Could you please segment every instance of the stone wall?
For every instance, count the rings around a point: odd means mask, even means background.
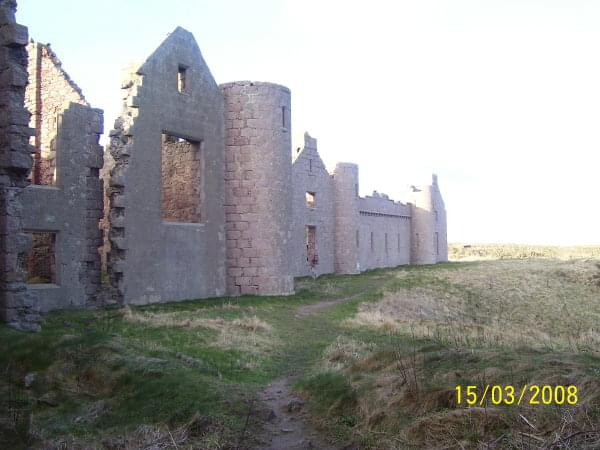
[[[434,221],[434,243],[436,251],[436,262],[443,262],[448,261],[447,223],[447,219],[445,205],[438,184],[437,174],[432,176],[432,198]]]
[[[224,173],[224,105],[221,91],[214,80],[191,33],[177,27],[141,66],[133,67],[123,83],[123,110],[110,134],[110,152],[115,162],[110,174],[108,193],[110,204],[108,218],[110,225],[109,238],[108,273],[119,302],[126,304],[142,304],[219,296],[225,294],[225,256]],[[201,188],[201,222],[176,222],[163,220],[162,172],[163,168],[162,147],[163,133],[199,144],[200,157],[205,163],[201,166],[200,182],[183,175],[189,191]],[[177,220],[187,220],[191,218],[187,214]],[[179,82],[185,76],[185,87]]]
[[[359,219],[359,232],[356,237],[359,250],[359,262],[361,271],[382,267],[393,267],[410,263],[410,224],[411,218],[410,206],[399,202],[395,202],[383,194],[374,193],[373,195],[358,199]]]
[[[76,103],[72,103],[56,117],[57,131],[54,138],[56,157],[56,184],[52,186],[31,184],[23,192],[23,227],[31,233],[53,233],[54,245],[55,274],[53,282],[29,284],[28,288],[42,312],[70,307],[84,307],[95,305],[100,288],[101,277],[99,248],[102,244],[99,220],[102,215],[102,184],[99,178],[99,170],[103,163],[103,151],[98,142],[103,126],[102,111]],[[45,249],[33,247],[34,254]]]
[[[29,144],[29,138],[35,133],[29,126],[30,115],[24,107],[25,93],[28,78],[27,71],[27,53],[25,48],[28,38],[27,28],[17,24],[15,19],[16,3],[12,0],[0,0],[0,319],[16,328],[24,330],[39,330],[40,317],[34,300],[27,290],[26,279],[27,275],[23,267],[23,261],[31,243],[31,238],[23,233],[22,213],[23,205],[22,193],[27,184],[32,164],[31,154],[33,149]]]
[[[68,106],[71,102],[89,106],[78,86],[74,83],[62,68],[62,63],[48,45],[31,42],[27,45],[29,81],[26,91],[25,106],[31,113],[30,126],[36,130],[31,143],[35,146],[34,164],[31,179],[33,184],[56,185],[56,136],[58,129],[58,117]]]
[[[334,273],[334,244],[335,240],[334,227],[335,227],[333,181],[318,153],[316,140],[305,133],[305,144],[302,150],[298,149],[292,168],[293,203],[292,207],[293,213],[293,264],[294,276],[304,276]],[[313,261],[314,267],[310,267],[312,262],[307,259],[307,226],[313,226],[316,237],[316,251],[317,260]],[[307,193],[314,196],[311,203],[307,199]]]
[[[291,253],[291,223],[292,217],[291,176],[291,125],[290,92],[287,88],[275,84],[244,81],[221,85],[225,100],[226,134],[225,209],[227,225],[227,290],[230,295],[248,294],[269,295],[289,294],[294,292]]]
[[[413,186],[411,209],[412,220],[411,225],[411,262],[415,264],[431,264],[448,260],[446,229],[446,213],[444,203],[437,182],[437,176],[433,175],[432,185],[420,186]]]
[[[359,273],[360,269],[358,247],[356,241],[356,235],[359,230],[359,213],[358,204],[359,192],[358,165],[349,163],[337,163],[333,174],[334,188],[335,234],[334,264],[335,272],[345,274]]]
[[[29,63],[29,83],[26,91],[25,104],[31,111],[31,124],[37,130],[31,141],[36,151],[32,182],[23,192],[23,227],[33,235],[33,245],[25,263],[32,270],[30,281],[36,283],[26,286],[42,312],[60,308],[89,306],[95,303],[100,287],[100,255],[98,249],[101,244],[99,221],[102,214],[102,188],[98,173],[103,164],[102,149],[98,144],[103,124],[102,111],[89,106],[79,89],[62,68],[59,60],[47,45],[30,42],[27,47]],[[55,267],[43,267],[49,264]]]

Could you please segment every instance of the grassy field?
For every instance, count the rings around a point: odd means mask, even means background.
[[[24,334],[0,325],[0,441],[8,448],[252,448],[265,413],[257,395],[270,381],[293,376],[296,388],[307,399],[316,424],[334,444],[374,448],[598,448],[600,441],[600,262],[593,249],[577,250],[572,258],[555,256],[559,250],[536,248],[540,259],[524,259],[521,248],[504,249],[500,257],[497,246],[480,261],[453,262],[431,266],[378,270],[355,276],[335,276],[296,280],[296,295],[290,297],[199,300],[158,306],[54,313],[46,317],[41,334]],[[529,391],[520,406],[485,403],[468,408],[457,404],[455,386],[488,384],[514,385],[518,397],[522,385],[577,385],[579,397],[576,405],[528,405]],[[327,300],[347,299],[311,314],[297,314],[299,308]]]

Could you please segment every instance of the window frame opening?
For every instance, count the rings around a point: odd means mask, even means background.
[[[305,195],[306,205],[308,208],[313,209],[316,207],[316,192],[306,191]]]

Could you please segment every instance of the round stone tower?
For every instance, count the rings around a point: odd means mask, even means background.
[[[346,274],[358,273],[360,271],[358,253],[358,240],[357,235],[359,228],[359,219],[358,202],[359,198],[358,189],[358,165],[350,163],[338,163],[335,168],[333,176],[334,186],[335,210],[335,272]]]
[[[435,240],[436,236],[435,225],[435,218],[433,196],[433,188],[430,184],[425,186],[413,187],[411,207],[411,264],[433,264],[437,262]]]
[[[248,294],[267,295],[292,294],[294,290],[291,266],[291,224],[292,220],[291,157],[291,96],[288,88],[271,83],[243,81],[220,85],[225,99],[225,117],[226,139],[225,205],[227,237],[227,287],[230,295]]]

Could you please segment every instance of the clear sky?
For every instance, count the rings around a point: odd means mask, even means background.
[[[28,26],[31,38],[51,45],[92,106],[105,109],[105,133],[109,131],[120,108],[120,70],[130,61],[143,61],[178,24],[194,34],[217,83],[239,80],[269,81],[287,85],[292,91],[293,148],[302,145],[304,130],[317,138],[320,154],[331,171],[337,161],[356,162],[360,168],[361,196],[377,190],[399,199],[406,185],[426,182],[432,172],[437,173],[448,212],[449,242],[509,242],[543,244],[600,244],[600,2],[595,0],[406,0],[395,1],[249,0],[19,0],[18,21]]]

